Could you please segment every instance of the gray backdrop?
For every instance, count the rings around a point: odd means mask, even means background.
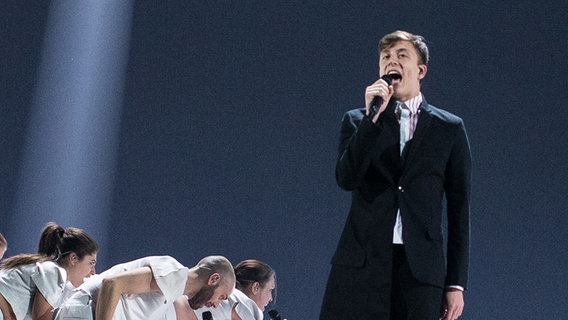
[[[223,254],[235,263],[246,258],[258,258],[272,265],[278,273],[278,292],[275,307],[289,320],[316,319],[334,250],[348,210],[349,195],[335,185],[334,170],[340,121],[345,111],[362,105],[364,88],[377,79],[377,42],[384,34],[400,28],[423,35],[430,43],[431,63],[422,89],[429,102],[462,116],[468,130],[473,156],[472,240],[470,283],[463,319],[528,319],[565,318],[567,311],[567,213],[568,144],[566,138],[568,73],[568,13],[566,1],[477,1],[474,5],[453,1],[406,1],[402,3],[375,1],[135,1],[123,97],[118,152],[114,165],[111,207],[100,215],[109,217],[110,223],[103,231],[92,227],[97,215],[73,224],[101,238],[98,269],[149,254],[170,254],[188,266],[207,254]],[[2,113],[0,117],[0,232],[15,240],[24,233],[33,246],[17,240],[11,241],[8,255],[33,251],[43,223],[55,219],[49,202],[27,230],[15,230],[15,204],[32,104],[50,5],[49,1],[4,1],[0,15],[0,100]]]

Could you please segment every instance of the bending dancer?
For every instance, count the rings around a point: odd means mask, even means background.
[[[181,301],[176,301],[176,311],[178,315],[178,320],[193,320],[200,319],[203,312],[207,311],[211,312],[214,320],[263,320],[263,310],[273,298],[273,292],[276,287],[276,275],[274,271],[270,266],[263,262],[258,260],[244,260],[237,264],[235,268],[236,282],[236,288],[227,300],[221,302],[216,308],[206,307],[192,310],[187,303],[178,304]]]
[[[72,228],[65,229],[54,223],[49,223],[43,230],[40,240],[40,253],[34,254],[21,254],[3,260],[0,266],[0,319],[23,319],[27,316],[35,320],[51,320],[53,308],[59,307],[67,280],[75,286],[79,286],[85,277],[94,272],[94,263],[98,249],[96,242],[86,233],[82,229]]]
[[[352,194],[351,208],[334,256],[320,315],[321,320],[347,319],[398,320],[456,320],[461,314],[464,306],[463,293],[468,281],[470,227],[470,182],[471,158],[468,140],[462,119],[427,102],[421,92],[421,83],[428,71],[428,49],[423,37],[402,31],[396,31],[383,37],[379,44],[379,80],[367,87],[365,93],[365,108],[348,111],[344,116],[341,129],[336,175],[338,185]],[[447,204],[447,255],[444,257],[444,242],[442,228],[444,196]]]
[[[52,255],[50,245],[53,241],[57,242],[57,239],[50,239],[57,236],[62,233],[62,237],[67,244],[61,248],[61,253],[59,259],[57,260],[60,265],[64,265],[67,272],[67,279],[62,296],[60,301],[63,302],[72,294],[74,289],[82,284],[86,278],[95,274],[96,270],[97,254],[99,250],[98,244],[88,235],[80,229],[74,228],[70,228],[64,229],[51,221],[46,227],[40,238],[38,249],[38,254],[48,256]],[[71,251],[71,247],[77,248]]]
[[[189,269],[170,256],[152,256],[117,265],[102,273],[91,277],[85,281],[68,300],[61,305],[55,319],[93,319],[93,311],[97,320],[124,319],[176,319],[173,301],[182,295],[192,305],[199,307],[206,305],[211,306],[216,306],[230,295],[235,285],[235,277],[232,266],[226,258],[221,256],[209,256],[204,258],[195,266]]]

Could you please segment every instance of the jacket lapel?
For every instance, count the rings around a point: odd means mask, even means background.
[[[402,156],[403,160],[403,166],[406,167],[408,161],[412,161],[411,159],[415,157],[418,149],[419,150],[424,137],[427,135],[432,123],[432,118],[430,114],[430,109],[425,99],[423,101],[420,107],[420,111],[416,129],[410,142],[406,146]]]

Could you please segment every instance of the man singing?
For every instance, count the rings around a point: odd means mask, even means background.
[[[338,186],[352,193],[351,208],[334,256],[320,315],[321,320],[347,319],[370,320],[455,320],[462,314],[464,303],[463,292],[467,286],[468,277],[470,226],[470,181],[471,159],[468,139],[462,119],[427,102],[421,91],[421,82],[427,75],[429,54],[424,38],[404,31],[396,31],[384,36],[379,42],[379,80],[367,87],[365,93],[365,108],[352,110],[344,115],[340,136],[336,175]],[[447,254],[445,257],[442,222],[444,196],[447,209]]]

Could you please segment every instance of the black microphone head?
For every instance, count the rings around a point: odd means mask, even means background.
[[[202,313],[202,319],[205,320],[213,320],[212,313],[210,311],[206,311]]]
[[[390,86],[392,83],[393,77],[391,75],[387,74],[384,75],[380,78],[385,81]]]
[[[274,309],[273,309],[268,312],[268,313],[270,317],[271,320],[282,320],[280,315],[278,311]]]

